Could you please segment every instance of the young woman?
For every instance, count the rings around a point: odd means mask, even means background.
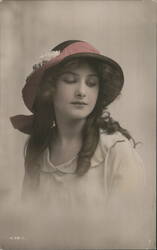
[[[55,47],[39,64],[34,66],[34,70],[28,78],[22,92],[25,105],[33,114],[30,116],[21,115],[10,118],[14,127],[22,132],[30,135],[25,148],[25,173],[23,189],[23,198],[39,201],[41,205],[46,203],[46,207],[50,204],[58,208],[63,207],[69,209],[82,209],[88,211],[92,209],[96,212],[98,207],[102,207],[103,212],[105,204],[112,204],[112,208],[117,212],[115,205],[123,203],[128,210],[131,204],[138,203],[141,192],[144,184],[143,169],[141,161],[134,148],[135,144],[133,139],[127,130],[123,129],[120,124],[112,119],[107,111],[107,106],[117,98],[120,94],[123,86],[124,78],[121,67],[113,60],[103,55],[87,42],[75,40],[70,40],[62,43]]]

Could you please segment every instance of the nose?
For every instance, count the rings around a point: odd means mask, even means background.
[[[84,98],[86,96],[86,92],[85,88],[86,90],[86,86],[83,80],[82,82],[78,83],[75,93],[76,96],[82,98]]]

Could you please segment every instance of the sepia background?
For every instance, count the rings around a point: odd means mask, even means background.
[[[20,195],[21,187],[24,173],[23,154],[24,144],[27,138],[27,136],[13,129],[8,117],[18,114],[30,114],[26,107],[24,106],[21,95],[21,91],[27,76],[32,70],[32,65],[38,62],[40,56],[56,45],[63,41],[71,39],[85,40],[101,51],[105,55],[114,59],[122,66],[125,78],[125,84],[121,95],[109,108],[113,117],[120,122],[123,127],[127,128],[136,141],[142,142],[137,146],[137,150],[143,160],[145,168],[147,183],[147,187],[146,202],[150,204],[148,214],[149,219],[148,230],[150,234],[150,240],[154,243],[155,217],[155,144],[156,137],[155,130],[155,115],[156,47],[156,1],[147,0],[145,1],[101,1],[97,0],[93,1],[35,1],[13,1],[1,0],[0,3],[0,202],[5,201],[16,194]]]

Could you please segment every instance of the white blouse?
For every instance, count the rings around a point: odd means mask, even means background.
[[[77,156],[72,159],[67,163],[54,166],[50,160],[48,148],[45,151],[42,159],[40,162],[41,166],[39,191],[40,197],[43,203],[51,203],[61,207],[61,206],[73,208],[85,206],[94,208],[94,203],[101,207],[102,204],[113,197],[124,197],[128,199],[132,198],[144,187],[144,169],[141,160],[130,141],[119,132],[109,135],[101,131],[100,132],[100,140],[91,161],[91,165],[87,173],[80,177],[75,174]]]
[[[39,163],[41,168],[39,190],[36,205],[34,214],[29,216],[31,221],[30,236],[37,241],[40,247],[43,245],[55,249],[99,249],[123,249],[144,248],[148,243],[148,236],[144,229],[147,228],[144,217],[145,208],[141,202],[145,181],[143,165],[140,158],[129,140],[118,132],[108,135],[100,130],[100,139],[95,152],[91,160],[91,165],[87,173],[80,177],[75,174],[77,156],[66,163],[56,166],[50,161],[49,150],[46,149]]]

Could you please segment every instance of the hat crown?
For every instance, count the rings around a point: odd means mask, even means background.
[[[80,40],[67,40],[63,42],[54,47],[51,51],[58,51],[58,50],[62,52],[65,48],[73,43],[80,42],[84,42]]]

